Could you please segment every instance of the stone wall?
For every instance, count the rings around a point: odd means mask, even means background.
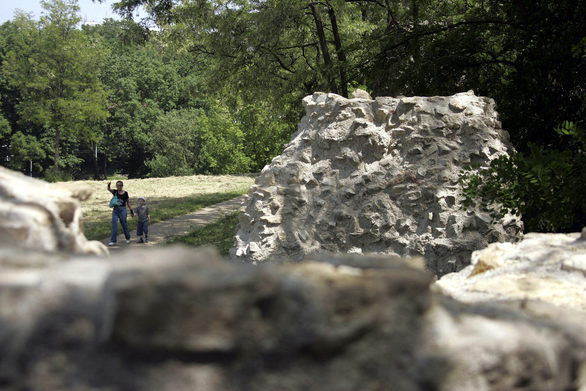
[[[377,253],[424,256],[429,269],[440,275],[461,268],[469,263],[471,253],[493,242],[517,240],[522,230],[520,219],[512,215],[496,220],[479,209],[462,211],[458,180],[462,167],[471,164],[487,166],[491,160],[512,150],[507,132],[501,129],[493,100],[468,92],[446,97],[413,97],[405,98],[347,99],[334,94],[317,93],[303,99],[306,112],[297,132],[282,154],[265,167],[248,194],[231,254],[235,258],[255,263],[259,263],[282,257],[301,259],[306,255],[320,252]]]
[[[418,262],[385,256],[345,255],[323,255],[300,262],[256,266],[222,260],[214,250],[177,247],[154,248],[120,252],[108,258],[39,253],[29,249],[3,247],[0,257],[0,388],[4,391],[140,391],[144,390],[211,391],[277,390],[282,391],[375,391],[386,390],[417,391],[586,390],[586,313],[570,305],[549,305],[532,300],[513,300],[504,296],[489,302],[461,303],[436,291],[431,273],[410,267]],[[585,248],[565,250],[583,257]]]

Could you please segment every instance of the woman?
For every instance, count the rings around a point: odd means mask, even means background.
[[[113,195],[117,195],[118,201],[117,206],[114,206],[112,213],[112,230],[110,242],[107,244],[111,246],[115,245],[117,240],[118,224],[118,220],[120,220],[124,233],[126,239],[126,243],[130,243],[130,232],[128,227],[126,206],[130,209],[131,218],[135,216],[131,206],[128,193],[122,189],[123,185],[123,181],[117,181],[115,191],[110,188],[112,182],[108,182],[107,187],[108,191]]]

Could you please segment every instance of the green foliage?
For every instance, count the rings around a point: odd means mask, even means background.
[[[199,154],[197,167],[198,173],[211,174],[228,174],[248,172],[250,159],[243,152],[243,142],[244,136],[242,130],[236,125],[234,120],[227,109],[222,106],[216,106],[199,116],[197,124],[197,129],[201,136],[201,149]]]
[[[46,152],[43,147],[42,143],[38,141],[36,137],[30,135],[26,135],[19,131],[12,135],[10,142],[9,151],[11,158],[9,165],[11,168],[16,169],[28,168],[28,163],[31,161],[37,162],[44,159],[46,156]],[[35,167],[35,171],[39,171],[43,169],[36,162]]]
[[[584,183],[586,183],[586,156],[585,131],[574,123],[564,122],[557,132],[572,137],[576,147],[574,150],[563,150],[548,148],[531,143],[528,152],[515,154],[510,157],[503,156],[492,161],[489,168],[481,170],[469,168],[463,172],[460,178],[466,206],[471,206],[477,202],[496,217],[509,212],[522,215],[526,231],[566,232],[580,230],[586,223],[586,200],[584,196]]]
[[[4,139],[5,138],[11,134],[11,128],[10,124],[6,118],[0,113],[0,139]]]
[[[199,110],[191,109],[193,110],[179,110],[168,113],[160,117],[154,126],[152,141],[154,158],[147,162],[147,166],[150,170],[152,176],[157,177],[189,175],[194,173],[198,162],[201,142],[201,135],[197,130],[195,125],[198,120]]]
[[[187,235],[169,240],[167,244],[181,243],[196,246],[210,245],[216,247],[221,255],[225,256],[229,256],[229,251],[233,244],[238,222],[238,213],[234,213],[225,216],[219,219],[215,222],[195,230]]]
[[[250,159],[249,171],[253,172],[260,172],[265,165],[269,164],[272,158],[280,154],[284,146],[289,140],[295,129],[296,128],[278,115],[278,111],[270,102],[264,101],[258,101],[253,104],[240,101],[236,104],[234,119],[237,125],[243,131],[243,154]]]
[[[73,175],[66,171],[60,170],[56,170],[52,167],[51,167],[44,172],[44,179],[48,182],[59,182],[70,181],[74,180]]]
[[[224,174],[246,172],[249,166],[249,158],[243,154],[243,135],[226,109],[217,107],[206,111],[193,109],[172,111],[160,118],[154,126],[152,141],[154,158],[147,163],[152,176],[161,176],[203,174]]]
[[[31,127],[38,140],[51,134],[54,151],[53,169],[58,170],[60,166],[60,157],[62,140],[72,135],[80,140],[96,138],[89,124],[103,120],[107,117],[104,92],[98,78],[98,71],[103,53],[100,49],[99,42],[87,40],[84,34],[75,28],[80,19],[77,15],[79,9],[75,0],[41,1],[45,12],[38,23],[21,14],[14,22],[18,32],[10,50],[6,54],[3,64],[3,72],[9,85],[19,90],[22,98],[16,107],[21,123]]]
[[[118,42],[109,42],[113,55],[108,61],[101,80],[109,90],[109,106],[110,116],[106,132],[106,153],[111,169],[126,172],[132,177],[148,176],[150,168],[145,164],[154,158],[153,139],[156,123],[169,113],[178,110],[187,110],[208,107],[208,100],[199,92],[202,82],[197,76],[197,66],[187,60],[185,56],[166,46],[155,37],[144,44],[120,46]],[[158,167],[166,164],[163,157]],[[176,172],[187,172],[180,169]]]
[[[396,8],[403,8],[403,12],[389,8],[393,16],[387,23],[378,23],[363,42],[374,50],[364,60],[368,65],[365,71],[370,77],[368,84],[376,95],[447,95],[472,89],[478,94],[493,97],[498,104],[504,128],[508,130],[517,149],[524,150],[529,141],[547,146],[557,138],[551,130],[564,120],[579,122],[584,120],[583,101],[585,65],[584,57],[575,55],[577,46],[584,37],[585,27],[583,13],[586,2],[569,0],[534,2],[526,1],[444,1],[418,0],[409,3],[418,5],[416,13],[413,7],[401,7],[399,2],[392,2]]]

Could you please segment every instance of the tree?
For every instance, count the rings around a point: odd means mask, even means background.
[[[400,2],[389,2],[397,5],[396,9],[388,8],[392,16],[386,25],[379,24],[364,38],[364,45],[373,49],[364,60],[366,73],[370,75],[368,83],[375,95],[448,95],[473,88],[476,93],[494,98],[498,104],[504,128],[508,130],[516,147],[524,151],[530,141],[544,144],[560,141],[553,131],[564,120],[584,122],[581,93],[584,89],[585,60],[572,55],[572,50],[583,37],[586,26],[583,10],[586,5],[583,0],[539,1],[454,1],[416,0],[409,6],[401,8]],[[382,2],[371,2],[367,10],[373,14],[377,8],[382,8]]]
[[[110,114],[106,129],[106,152],[112,161],[113,168],[127,173],[132,177],[147,176],[148,169],[145,163],[152,158],[150,145],[154,126],[158,119],[173,110],[192,102],[185,95],[184,90],[190,86],[189,82],[183,83],[180,71],[181,64],[163,47],[156,42],[150,41],[144,44],[113,48],[113,55],[108,59],[106,68],[102,76],[102,82],[109,92],[108,99],[108,106]]]
[[[93,139],[99,136],[95,132],[91,132],[91,124],[107,118],[105,94],[98,78],[101,60],[104,56],[98,42],[89,40],[76,26],[80,20],[77,14],[79,10],[76,0],[53,0],[41,2],[44,12],[38,24],[25,15],[20,15],[14,22],[20,34],[20,39],[12,50],[7,53],[3,66],[4,73],[9,84],[20,91],[23,100],[16,106],[21,121],[37,128],[41,135],[51,135],[54,171],[58,171],[60,167],[60,153],[63,140],[70,136]]]
[[[351,78],[359,72],[350,64],[352,57],[347,55],[345,47],[356,42],[360,28],[345,29],[345,22],[361,15],[359,7],[337,0],[314,2],[307,0],[294,2],[281,0],[261,1],[212,1],[196,0],[181,2],[123,0],[117,3],[119,9],[129,15],[140,4],[146,5],[153,17],[161,23],[164,38],[179,51],[191,53],[193,63],[206,65],[199,75],[205,82],[201,92],[211,99],[221,99],[236,116],[245,134],[245,151],[253,160],[253,169],[260,169],[281,151],[295,129],[303,110],[299,103],[302,97],[317,90],[348,94],[349,85],[354,84]],[[261,141],[268,143],[262,147]]]
[[[242,131],[243,135],[243,152],[250,160],[250,164],[249,169],[253,172],[260,172],[265,165],[269,164],[274,157],[280,154],[285,144],[289,139],[294,129],[287,121],[277,117],[279,112],[274,108],[272,103],[266,100],[251,103],[241,101],[231,107],[235,107],[233,116],[236,124]]]
[[[522,215],[525,227],[527,231],[572,232],[581,230],[586,224],[586,202],[583,197],[586,180],[586,131],[573,123],[566,120],[558,130],[558,135],[571,138],[574,148],[568,149],[545,148],[535,143],[530,144],[527,152],[514,153],[509,157],[502,157],[492,162],[489,168],[483,170],[471,169],[464,171],[461,180],[467,205],[481,203],[487,211],[498,217],[510,212]]]
[[[352,63],[353,56],[347,55],[346,47],[357,47],[363,25],[352,21],[360,20],[361,10],[357,4],[340,0],[313,1],[309,0],[296,1],[274,0],[265,1],[249,0],[234,1],[218,0],[194,0],[179,2],[160,0],[120,0],[115,6],[125,15],[130,14],[140,5],[145,5],[152,15],[170,35],[173,40],[181,39],[192,53],[213,59],[211,70],[216,84],[221,88],[232,83],[238,89],[253,89],[262,94],[282,94],[286,91],[293,92],[297,99],[316,90],[338,93],[346,96],[356,64]]]
[[[5,149],[5,146],[9,145],[9,141],[8,141],[11,135],[12,131],[10,124],[6,118],[4,116],[0,110],[0,149]],[[2,156],[7,156],[6,152],[0,154],[0,158]]]
[[[14,42],[18,40],[17,31],[13,22],[6,22],[0,26],[0,162],[8,162],[10,159],[10,153],[9,151],[11,135],[19,130],[19,126],[17,122],[18,116],[16,110],[16,105],[21,99],[20,95],[17,89],[9,86],[1,67],[4,62],[6,55],[14,46]]]
[[[9,147],[10,157],[9,166],[18,170],[29,163],[31,164],[35,161],[35,171],[39,171],[42,169],[38,162],[43,160],[45,158],[46,154],[41,142],[31,135],[26,135],[19,131],[11,136]]]
[[[168,113],[160,118],[155,125],[152,138],[153,153],[155,157],[147,163],[153,176],[187,175],[200,174],[226,174],[248,172],[250,160],[243,152],[243,146],[244,136],[225,107],[217,104],[207,110],[197,109],[176,110]]]

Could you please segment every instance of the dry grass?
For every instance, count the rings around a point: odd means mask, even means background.
[[[232,175],[210,176],[199,175],[195,176],[137,179],[123,179],[124,189],[129,193],[131,206],[138,207],[138,196],[144,196],[151,212],[152,223],[194,211],[202,207],[245,193],[254,181],[254,175]],[[80,183],[91,187],[93,192],[90,198],[82,203],[83,223],[86,236],[91,239],[99,239],[107,236],[110,229],[111,211],[108,204],[112,196],[107,190],[107,181],[78,181],[56,184],[64,187],[75,186]],[[115,189],[116,180],[112,180],[111,188]]]

